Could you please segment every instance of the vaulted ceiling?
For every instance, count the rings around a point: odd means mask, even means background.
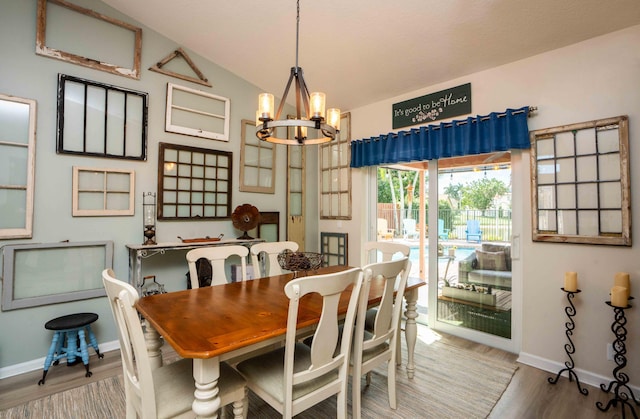
[[[347,110],[555,49],[640,23],[640,0],[368,0],[301,0],[299,65],[303,68],[310,90],[321,90],[327,94],[327,105]],[[188,48],[278,97],[282,94],[291,67],[295,65],[296,17],[296,0],[250,0],[228,1],[190,0],[102,0],[107,4],[173,40],[180,46]]]

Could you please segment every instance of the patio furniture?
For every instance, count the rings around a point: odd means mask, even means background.
[[[394,229],[389,229],[387,220],[383,218],[378,218],[377,221],[377,232],[378,240],[385,239],[393,239],[395,231]]]
[[[511,290],[511,282],[512,278],[511,265],[511,249],[509,244],[502,245],[498,244],[483,243],[481,248],[472,253],[466,258],[459,262],[458,277],[458,283],[465,283],[505,290]]]
[[[482,232],[480,229],[479,220],[467,220],[467,227],[465,231],[466,237],[467,242],[474,241],[480,243],[482,239]]]
[[[412,238],[417,238],[419,237],[419,233],[417,229],[416,222],[416,220],[412,219],[403,219],[403,236],[405,239]]]
[[[438,238],[442,240],[446,240],[449,238],[449,234],[450,230],[445,228],[444,227],[444,220],[442,219],[438,219]]]

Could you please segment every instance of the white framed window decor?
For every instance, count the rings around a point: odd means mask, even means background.
[[[73,166],[73,194],[72,199],[73,203],[72,216],[125,216],[134,215],[135,200],[134,196],[135,182],[135,172],[130,170],[85,168]]]
[[[631,221],[628,144],[628,116],[615,117],[545,129],[530,132],[532,148],[531,157],[532,201],[533,205],[532,236],[533,241],[631,246]]]
[[[32,238],[34,194],[35,154],[36,101],[0,94],[0,239],[27,238]]]
[[[195,89],[168,83],[167,88],[166,121],[164,131],[222,141],[229,141],[229,128],[230,100],[224,97],[208,93]]]

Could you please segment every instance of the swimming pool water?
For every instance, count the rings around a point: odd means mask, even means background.
[[[456,260],[460,260],[465,258],[476,250],[474,247],[457,247],[455,254]],[[414,246],[410,248],[410,253],[409,258],[411,262],[415,265],[419,260],[419,246]],[[428,251],[429,251],[427,246],[425,246],[425,256],[428,260]],[[448,247],[444,247],[444,254],[448,256]]]

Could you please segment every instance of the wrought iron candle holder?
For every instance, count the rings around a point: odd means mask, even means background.
[[[627,321],[625,314],[625,310],[633,307],[629,304],[625,307],[621,307],[613,306],[609,300],[605,303],[614,308],[614,320],[611,329],[615,336],[615,340],[613,344],[614,353],[614,359],[616,366],[613,370],[613,374],[614,380],[609,383],[609,385],[601,384],[600,387],[603,392],[610,393],[613,389],[614,397],[605,405],[599,401],[595,404],[600,411],[607,412],[613,405],[614,409],[620,403],[623,419],[626,417],[627,408],[635,419],[639,418],[632,403],[640,407],[640,403],[635,397],[632,390],[628,385],[629,377],[623,370],[627,363],[626,356],[626,348],[625,344],[627,332],[625,326]],[[630,301],[634,297],[629,297]]]
[[[157,244],[155,240],[156,232],[156,194],[151,192],[143,192],[143,222],[144,230],[143,234],[146,240],[144,241],[143,245],[153,245]]]
[[[558,372],[555,378],[549,377],[548,382],[552,384],[556,384],[563,372],[567,372],[570,383],[574,378],[579,391],[582,395],[588,395],[588,389],[582,387],[580,383],[577,375],[574,370],[575,365],[572,356],[575,352],[575,346],[571,338],[575,325],[573,318],[576,314],[576,310],[572,300],[576,294],[581,292],[581,290],[572,291],[568,291],[564,288],[560,288],[567,294],[568,306],[565,307],[565,312],[567,315],[569,320],[565,324],[568,343],[564,345],[565,351],[569,359],[569,360],[565,362],[565,368]]]

